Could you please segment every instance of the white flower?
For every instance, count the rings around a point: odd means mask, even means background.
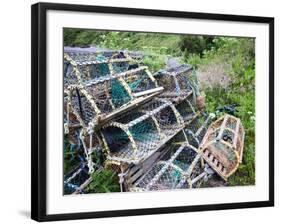
[[[213,113],[210,113],[209,115],[211,119],[213,119],[217,116]]]

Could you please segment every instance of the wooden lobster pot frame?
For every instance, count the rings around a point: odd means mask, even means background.
[[[105,148],[108,154],[107,158],[110,160],[120,161],[120,162],[137,164],[153,154],[157,149],[168,141],[184,127],[184,122],[181,116],[171,102],[163,99],[155,99],[142,106],[132,113],[129,113],[121,117],[115,121],[104,125],[101,131]]]
[[[163,90],[162,86],[158,88],[157,84],[151,74],[148,71],[146,66],[128,71],[96,79],[82,85],[70,85],[65,91],[67,95],[67,122],[70,122],[69,117],[71,113],[73,113],[83,128],[88,127],[90,122],[95,125],[102,120],[107,121],[118,114],[135,107],[145,102],[155,96]],[[142,75],[142,79],[138,78]]]
[[[96,132],[104,124],[117,116],[138,106],[146,102],[161,92],[163,88],[157,88],[157,84],[151,74],[147,72],[147,67],[141,67],[136,69],[93,80],[83,85],[70,85],[65,92],[65,108],[66,112],[65,117],[65,133],[69,135],[70,143],[77,143],[77,133],[79,130],[79,135],[83,145],[88,163],[90,173],[93,169],[93,165],[91,157],[91,152],[99,145],[98,136]],[[112,89],[116,83],[117,81],[117,93]],[[125,100],[124,96],[129,98]],[[139,79],[141,75],[143,79]]]
[[[104,52],[102,53],[64,53],[64,86],[66,87],[72,84],[81,84],[88,81],[112,74],[124,72],[133,68],[137,68],[138,66],[137,62],[133,59],[127,54],[122,52],[110,53]]]
[[[89,168],[89,172],[95,171],[94,164],[92,160],[92,152],[98,147],[103,144],[101,143],[100,132],[95,130],[90,126],[88,126],[87,129],[83,128],[80,132],[80,136],[79,140],[81,140],[85,152],[85,156]],[[126,184],[124,186],[129,186],[134,179],[138,175],[134,175],[134,177],[128,178],[128,175],[132,175],[131,171],[138,169],[138,166],[134,166],[134,169],[125,162],[123,160],[111,158],[109,154],[106,164],[105,162],[105,168],[113,170],[119,174],[121,179],[125,171],[127,171],[131,167],[130,172],[126,177],[126,181],[121,182]],[[180,105],[180,116],[177,113],[177,117],[178,116],[184,118],[181,113],[190,115],[187,117],[190,119],[184,119],[178,118],[181,123],[187,124],[188,121],[193,121],[193,119],[198,118],[198,114],[195,113],[193,109],[190,109],[191,104],[190,106],[187,96],[186,99],[180,101],[174,102],[176,108],[179,103]],[[152,155],[141,164],[141,168],[138,174],[144,174],[158,156],[162,155],[162,151],[160,151],[164,148],[158,145],[159,151],[156,147],[155,153],[152,152]],[[133,116],[138,117],[138,111],[144,112],[152,108],[157,108],[157,103],[153,103],[147,105],[140,108]],[[168,102],[170,106],[170,102],[160,98],[158,104],[164,104]],[[126,119],[124,115],[118,120],[124,122]],[[154,144],[148,142],[149,147]],[[167,116],[167,114],[163,114],[162,116]],[[162,120],[167,117],[161,117]],[[162,127],[165,124],[162,122]],[[149,138],[144,139],[149,141]],[[172,110],[168,111],[172,113]],[[153,120],[157,122],[155,118]],[[175,135],[177,132],[175,129]],[[146,133],[140,133],[142,135]],[[163,133],[161,137],[164,137]],[[131,130],[136,130],[135,128]],[[182,107],[185,106],[185,108]]]
[[[230,115],[224,115],[210,125],[208,130],[200,146],[200,149],[203,157],[210,166],[225,180],[231,175],[235,172],[242,160],[244,141],[244,129],[241,123],[240,119]]]
[[[125,119],[129,119],[127,122],[131,119],[137,118],[142,115],[149,112],[151,110],[157,109],[158,105],[164,104],[166,105],[172,105],[173,110],[169,110],[168,114],[163,114],[161,120],[165,119],[164,115],[166,116],[173,111],[174,111],[175,115],[171,115],[172,119],[176,120],[175,117],[178,117],[178,121],[184,125],[190,123],[193,127],[194,119],[198,116],[189,101],[187,96],[185,99],[175,101],[171,104],[171,102],[161,98],[141,108],[136,110],[132,116],[131,111],[127,112],[127,115],[123,114],[118,116],[122,118],[118,121],[124,123]],[[96,141],[97,137],[100,132],[95,131],[93,126],[89,125],[86,131],[84,129],[81,138],[83,142],[85,138],[86,139],[90,140],[91,144],[82,144],[87,147],[87,152],[92,152],[95,147],[95,143],[91,141]],[[163,132],[168,129],[166,128],[163,121],[160,124],[156,123],[156,128],[160,129],[163,128]],[[175,130],[177,127],[172,124],[169,125],[173,127],[171,129]],[[157,121],[154,116],[153,118],[154,122],[158,122]],[[132,128],[134,132],[137,129]],[[140,133],[141,135],[145,135],[145,133]],[[162,132],[161,134],[162,138],[164,135]],[[117,114],[115,110],[114,114]],[[101,125],[102,128],[105,125]],[[102,119],[105,120],[105,117]],[[148,140],[150,139],[145,139]]]

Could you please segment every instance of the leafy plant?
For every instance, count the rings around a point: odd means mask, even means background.
[[[91,176],[93,180],[92,181],[87,187],[86,190],[87,193],[99,193],[116,192],[120,192],[119,180],[118,175],[114,172],[110,170],[104,170],[100,172],[94,172]]]
[[[187,57],[192,54],[195,54],[202,55],[204,51],[209,49],[212,45],[213,37],[209,36],[205,36],[187,35],[182,35],[181,37],[181,41],[179,42],[180,50],[184,52],[186,57]]]

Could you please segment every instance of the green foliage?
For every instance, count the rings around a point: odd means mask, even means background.
[[[200,56],[201,55],[195,54],[190,54],[186,59],[185,61],[191,65],[196,69],[197,69],[199,65],[200,65],[202,60]]]
[[[97,168],[101,166],[102,166],[102,165],[104,162],[106,158],[105,157],[104,153],[103,153],[101,148],[97,147],[99,148],[97,148],[93,151],[91,155],[92,155],[92,159],[95,164],[97,167]]]
[[[146,54],[143,59],[143,64],[149,67],[149,68],[151,72],[155,72],[159,70],[164,68],[166,66],[167,58],[168,60],[167,56],[163,55],[150,54]]]
[[[234,70],[240,74],[242,73],[244,68],[253,65],[255,53],[254,52],[254,39],[250,38],[239,38],[221,37],[217,37],[212,40],[212,44],[209,44],[209,49],[205,49],[200,55],[202,59],[200,64],[205,64],[217,62],[221,61],[225,61],[229,63],[233,66]],[[192,55],[188,55],[187,58],[192,57]]]
[[[99,193],[116,192],[120,192],[120,188],[118,175],[114,172],[110,170],[104,170],[100,172],[94,172],[91,176],[93,180],[87,187],[85,190],[88,193]]]
[[[72,28],[65,28],[64,31],[64,46],[77,46],[82,47],[91,45],[93,41],[98,42],[102,41],[102,35],[106,33],[105,31],[93,32],[93,30],[89,30]]]
[[[125,49],[137,51],[137,50],[144,51],[154,52],[156,51],[161,54],[175,54],[180,52],[178,44],[180,40],[180,35],[166,34],[149,33],[133,32],[124,32],[112,31],[114,32],[106,31],[87,30],[72,28],[64,28],[64,46],[75,46],[79,47],[88,45],[92,45],[112,49]]]
[[[212,44],[214,38],[210,36],[202,36],[196,35],[198,36],[192,35],[182,35],[181,37],[181,41],[179,42],[180,50],[184,52],[186,57],[187,57],[192,54],[195,54],[202,55],[204,51],[208,50],[211,48]]]

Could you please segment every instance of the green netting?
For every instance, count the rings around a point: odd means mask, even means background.
[[[147,144],[145,143],[150,143],[160,138],[154,126],[151,121],[146,120],[141,122],[140,122],[131,127],[129,130],[134,140],[139,144],[140,142],[139,148],[143,147],[141,143]],[[112,152],[116,152],[128,147],[128,144],[130,144],[129,138],[127,134],[122,130],[118,128],[114,127],[109,127],[111,128],[106,128],[103,132],[109,147]]]
[[[145,121],[138,123],[129,129],[132,134],[133,138],[137,141],[145,142],[146,141],[152,141],[156,139],[158,135],[155,133],[155,129],[153,125],[149,120],[145,120]]]
[[[144,77],[143,77],[139,79],[138,79],[135,81],[128,84],[132,91],[133,92],[136,90],[143,81],[144,79]]]
[[[91,66],[91,70],[90,72],[91,76],[93,79],[96,78],[102,77],[110,74],[110,72],[109,67],[107,63],[102,63],[100,64],[94,64]],[[96,60],[96,61],[101,62],[105,61],[106,57],[105,57],[102,55],[97,55]]]
[[[126,90],[118,80],[112,80],[111,84],[112,98],[112,103],[113,103],[115,107],[119,107],[128,102],[132,99]]]

